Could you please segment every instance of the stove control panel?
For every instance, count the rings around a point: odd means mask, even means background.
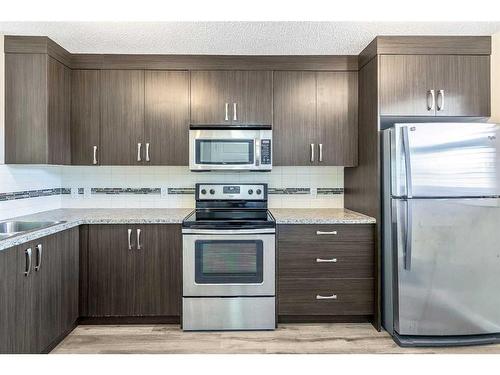
[[[196,199],[199,200],[267,200],[267,184],[196,184]]]

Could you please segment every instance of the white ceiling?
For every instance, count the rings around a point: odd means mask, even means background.
[[[15,35],[44,35],[51,38],[72,53],[114,53],[149,54],[195,54],[292,55],[357,55],[376,35],[491,35],[500,31],[500,22],[367,22],[160,22],[156,23],[136,22],[0,22],[0,34]]]

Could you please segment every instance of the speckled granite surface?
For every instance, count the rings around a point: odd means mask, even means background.
[[[184,218],[193,210],[189,208],[175,209],[154,209],[150,208],[146,209],[60,209],[42,212],[41,213],[13,218],[12,220],[25,221],[64,221],[66,222],[54,226],[5,239],[0,241],[0,251],[7,248],[71,228],[83,224],[162,224],[181,223]]]
[[[0,241],[0,251],[8,248],[83,224],[179,224],[193,210],[189,208],[175,209],[97,209],[62,209],[47,211],[36,214],[12,218],[13,220],[26,221],[65,221],[64,223],[5,239]],[[278,224],[371,224],[376,222],[374,218],[345,209],[335,209],[270,209]]]
[[[313,209],[303,209],[288,208],[284,209],[270,209],[278,224],[372,224],[377,221],[373,218],[347,209],[337,208]]]

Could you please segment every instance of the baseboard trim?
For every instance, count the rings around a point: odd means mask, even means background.
[[[47,354],[49,353],[61,342],[76,328],[78,324],[78,320],[73,323],[69,329],[59,336],[40,353],[43,354]]]
[[[374,320],[372,315],[366,315],[352,316],[348,315],[344,316],[312,315],[278,315],[278,323],[370,323]]]
[[[83,317],[79,318],[78,323],[80,325],[103,325],[126,324],[180,324],[180,316],[107,316],[105,317]]]

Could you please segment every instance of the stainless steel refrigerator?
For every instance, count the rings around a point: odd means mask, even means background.
[[[485,123],[398,123],[382,132],[383,219],[382,234],[382,250],[383,326],[399,344],[405,346],[459,345],[500,342],[500,125]]]

